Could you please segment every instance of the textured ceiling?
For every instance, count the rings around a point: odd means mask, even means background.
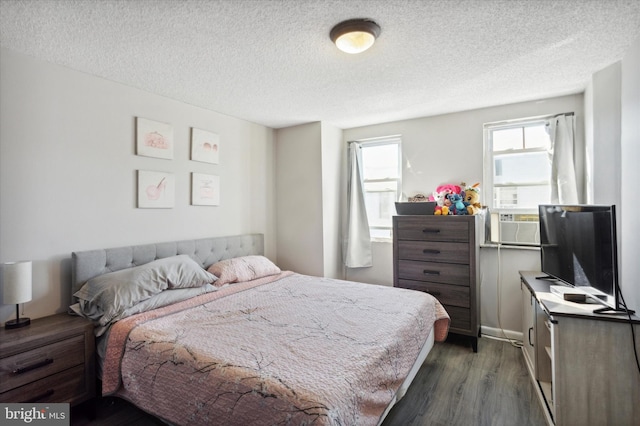
[[[594,0],[525,1],[481,0],[469,1],[353,0],[182,0],[0,0],[0,39],[2,47],[180,101],[275,128],[321,120],[346,128],[582,92],[593,73],[621,59],[633,41],[640,36],[640,1]],[[329,30],[339,21],[359,17],[372,18],[382,27],[382,34],[371,49],[357,56],[338,51],[329,39]]]

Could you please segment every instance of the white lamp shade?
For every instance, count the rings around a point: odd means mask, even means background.
[[[375,41],[375,36],[369,32],[359,31],[355,31],[344,34],[336,39],[335,43],[338,48],[344,52],[352,54],[360,53],[371,47]]]
[[[18,262],[5,263],[3,266],[3,304],[16,304],[28,302],[32,299],[32,261],[22,261]]]

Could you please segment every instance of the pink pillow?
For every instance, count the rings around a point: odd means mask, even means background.
[[[219,278],[212,284],[219,286],[229,283],[248,281],[271,275],[279,274],[282,271],[266,257],[257,255],[253,255],[223,260],[210,266],[207,270]]]

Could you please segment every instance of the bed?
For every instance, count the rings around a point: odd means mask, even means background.
[[[446,339],[450,319],[441,304],[429,294],[403,289],[309,276],[281,270],[264,256],[262,234],[250,234],[76,252],[72,253],[72,277],[73,311],[92,320],[96,325],[98,361],[103,396],[119,396],[168,423],[183,425],[216,424],[261,425],[265,424],[380,425],[392,406],[402,397],[435,342]]]

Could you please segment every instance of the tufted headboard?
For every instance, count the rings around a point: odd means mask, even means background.
[[[81,288],[84,283],[93,277],[107,273],[148,263],[155,260],[176,255],[187,254],[205,268],[220,260],[248,255],[264,255],[264,238],[262,234],[248,234],[235,236],[206,238],[200,239],[103,249],[76,252],[72,252],[72,283],[71,287],[72,295]]]

